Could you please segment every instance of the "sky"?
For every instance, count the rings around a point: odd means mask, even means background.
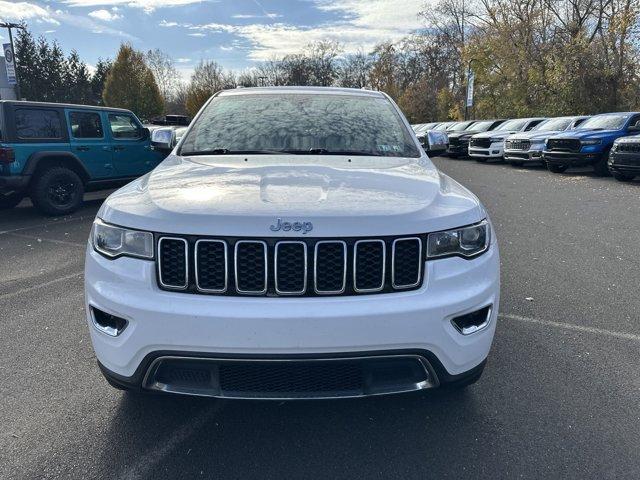
[[[398,39],[422,27],[418,14],[424,6],[426,0],[64,0],[0,0],[0,21],[26,21],[35,36],[43,35],[50,40],[57,39],[66,53],[75,48],[86,63],[94,65],[99,57],[113,58],[121,42],[128,42],[140,50],[160,48],[173,58],[182,76],[186,78],[201,59],[214,60],[226,68],[236,70],[251,68],[259,61],[298,52],[307,44],[320,40],[334,40],[343,44],[345,52],[368,51],[379,42]],[[6,42],[8,38],[6,30],[0,28],[0,41]]]

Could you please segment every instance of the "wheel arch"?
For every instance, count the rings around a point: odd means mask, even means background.
[[[32,154],[27,161],[24,171],[24,175],[29,175],[33,178],[39,173],[51,167],[64,167],[76,172],[86,186],[91,177],[87,169],[77,156],[72,153],[67,151],[40,151]]]

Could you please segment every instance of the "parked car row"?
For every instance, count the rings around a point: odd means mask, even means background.
[[[570,116],[550,118],[531,118],[480,120],[423,124],[413,127],[426,152],[431,153],[442,151],[434,148],[429,144],[431,131],[447,134],[447,148],[443,153],[452,158],[467,157],[483,162],[490,160],[504,160],[518,167],[526,163],[542,163],[553,173],[561,173],[572,167],[592,166],[596,174],[600,176],[611,174],[619,181],[628,181],[640,175],[640,112],[619,112],[585,116]]]

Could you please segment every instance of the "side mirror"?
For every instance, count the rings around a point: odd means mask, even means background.
[[[143,127],[141,130],[141,134],[142,140],[148,140],[150,137],[150,130],[147,128]]]
[[[155,129],[151,134],[151,143],[154,149],[162,151],[168,151],[172,150],[174,143],[173,139],[174,135],[173,129],[167,128],[161,128],[159,129]]]

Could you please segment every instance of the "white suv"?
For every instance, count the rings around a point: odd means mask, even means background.
[[[472,136],[469,142],[468,151],[469,156],[475,159],[479,162],[485,162],[490,159],[494,159],[502,160],[504,152],[504,144],[506,139],[512,135],[519,132],[527,132],[545,120],[545,118],[524,118],[522,119],[514,119],[506,121],[493,130],[477,134]]]
[[[233,398],[320,398],[353,397],[420,390],[442,385],[463,386],[474,382],[482,373],[495,331],[499,300],[499,256],[495,236],[485,209],[471,192],[437,170],[423,151],[398,107],[384,94],[372,91],[325,88],[257,88],[226,91],[216,94],[202,109],[173,153],[155,170],[112,194],[98,212],[87,248],[85,278],[87,320],[99,365],[109,383],[118,388]]]

